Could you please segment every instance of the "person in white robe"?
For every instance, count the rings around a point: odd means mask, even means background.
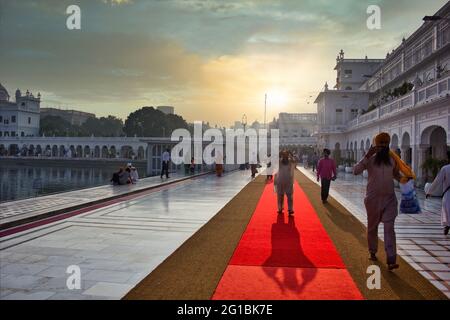
[[[443,166],[431,185],[426,192],[427,199],[430,196],[437,196],[442,197],[442,205],[441,222],[444,227],[444,234],[448,235],[450,228],[450,164]],[[447,153],[448,161],[450,162],[450,151]]]

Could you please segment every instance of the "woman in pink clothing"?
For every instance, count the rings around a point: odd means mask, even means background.
[[[336,179],[336,165],[334,160],[329,158],[331,153],[329,149],[324,149],[323,153],[324,157],[319,160],[317,167],[317,181],[321,180],[321,198],[323,203],[327,203],[327,201],[329,194],[329,190],[331,181]]]

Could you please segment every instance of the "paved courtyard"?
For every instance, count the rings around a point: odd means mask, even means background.
[[[450,237],[444,235],[440,221],[441,199],[438,198],[426,199],[423,191],[418,190],[418,197],[422,210],[422,214],[400,214],[396,220],[396,230],[398,249],[400,255],[435,286],[446,294],[450,299]],[[367,225],[366,213],[363,201],[365,194],[366,179],[361,176],[356,176],[339,171],[337,180],[331,184],[330,195],[332,196],[344,206],[360,221],[365,225]],[[310,179],[315,181],[315,174],[310,170],[299,166],[300,171],[308,176]],[[383,239],[383,228],[381,224],[379,231],[380,238]],[[397,189],[397,196],[400,200],[400,193]]]
[[[219,178],[209,175],[186,181],[179,184],[125,201],[114,204],[63,220],[4,237],[0,241],[0,299],[119,299],[123,296],[211,218],[243,188],[250,181],[249,172],[236,171]],[[69,265],[78,265],[81,270],[81,290],[69,290],[66,285],[67,269]]]

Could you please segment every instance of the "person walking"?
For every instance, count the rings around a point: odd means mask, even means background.
[[[323,203],[327,203],[331,181],[335,180],[337,176],[336,169],[336,165],[334,160],[329,158],[331,153],[329,149],[323,149],[323,158],[319,160],[317,167],[317,182],[321,181],[321,199]]]
[[[447,152],[447,157],[449,164],[443,166],[433,182],[427,191],[427,198],[430,196],[442,196],[441,222],[444,227],[444,235],[448,235],[450,228],[450,166],[450,151]],[[442,191],[442,194],[439,193]]]
[[[278,214],[282,214],[284,205],[284,194],[287,198],[288,207],[288,211],[289,215],[294,215],[293,198],[293,194],[294,172],[296,164],[295,159],[291,153],[287,151],[280,151],[280,158],[279,169],[275,176],[274,180],[274,184],[275,190],[277,194]]]
[[[170,153],[170,149],[166,149],[163,153],[161,157],[162,164],[162,168],[160,178],[163,178],[164,173],[165,174],[167,179],[168,177],[169,179],[169,171]]]
[[[400,177],[399,168],[395,160],[391,157],[389,148],[390,142],[390,137],[388,133],[382,132],[375,137],[372,145],[361,161],[354,166],[353,171],[354,175],[359,175],[366,169],[368,173],[368,179],[366,191],[366,196],[364,200],[367,213],[367,232],[369,253],[370,255],[369,259],[373,261],[378,261],[376,255],[378,248],[378,227],[381,222],[384,224],[384,241],[388,268],[389,272],[400,267],[396,262],[397,256],[396,247],[395,220],[398,214],[398,203],[394,189],[394,179],[400,181]]]
[[[316,171],[319,159],[319,158],[316,152],[315,151],[312,157],[312,171],[314,172]]]

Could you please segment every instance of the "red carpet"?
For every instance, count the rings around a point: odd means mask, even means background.
[[[292,299],[364,299],[347,271],[345,265],[321,223],[311,204],[301,188],[295,182],[294,189],[294,204],[295,216],[287,217],[287,202],[284,207],[285,211],[283,215],[277,215],[277,208],[276,195],[273,190],[273,184],[268,184],[265,189],[249,223],[212,298],[217,300]]]
[[[213,296],[213,300],[334,300],[338,299],[345,300],[359,300],[364,299],[355,285],[347,270],[343,269],[330,269],[271,267],[243,266],[237,266],[229,265],[226,270]]]
[[[273,266],[313,268],[345,268],[344,264],[327,234],[308,199],[296,182],[294,188],[294,204],[295,216],[287,218],[287,202],[285,206],[285,214],[277,215],[276,195],[273,190],[273,184],[267,185],[249,224],[230,262],[233,265]]]

